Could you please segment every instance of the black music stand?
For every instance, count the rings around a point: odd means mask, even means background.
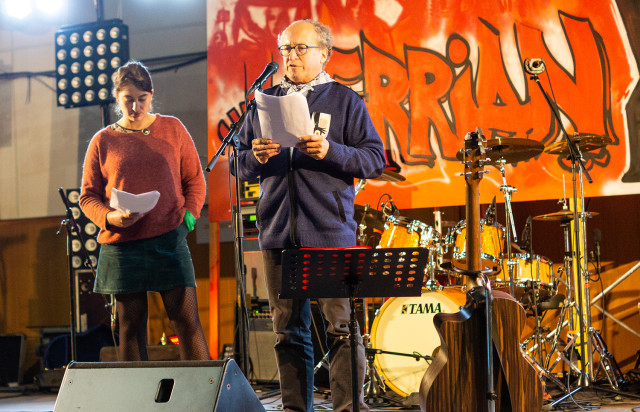
[[[284,250],[282,256],[282,284],[280,299],[349,298],[350,306],[349,332],[350,336],[352,392],[352,411],[359,412],[359,402],[357,386],[357,357],[355,297],[391,297],[420,296],[425,271],[429,261],[429,250],[425,248],[401,248],[379,249],[357,248],[338,248],[336,249],[296,249]]]

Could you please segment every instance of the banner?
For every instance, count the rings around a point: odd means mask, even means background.
[[[396,183],[370,179],[355,201],[375,205],[382,194],[390,194],[400,209],[465,204],[463,166],[456,158],[466,134],[480,128],[488,140],[499,137],[536,140],[546,147],[562,140],[564,132],[610,139],[611,143],[582,153],[592,184],[583,176],[585,197],[640,193],[640,172],[630,166],[638,163],[640,130],[629,130],[631,106],[638,104],[638,67],[619,8],[614,0],[582,1],[551,0],[489,1],[450,0],[418,2],[392,0],[367,2],[330,0],[304,1],[263,0],[233,1],[208,0],[208,101],[210,156],[214,154],[232,124],[244,111],[244,92],[270,61],[283,62],[277,50],[277,35],[293,21],[305,18],[316,19],[332,27],[336,46],[326,71],[363,96],[375,125],[384,142],[388,163],[407,179]],[[490,165],[480,187],[481,203],[489,203],[494,196],[501,200],[500,186],[505,182],[517,189],[512,200],[521,201],[571,197],[572,168],[565,156],[544,153],[505,167],[504,178],[496,167]],[[229,220],[228,163],[224,156],[209,177],[210,220]],[[558,106],[562,122],[558,122],[537,84],[523,69],[524,59],[542,58],[547,69],[539,75],[540,85]],[[282,67],[272,80],[276,84],[282,76]]]

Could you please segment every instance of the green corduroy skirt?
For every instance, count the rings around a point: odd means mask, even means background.
[[[94,284],[94,292],[104,294],[121,294],[148,291],[160,291],[192,286],[196,287],[194,268],[186,238],[188,230],[183,222],[179,227],[165,234],[152,238],[113,244],[102,244],[98,262],[96,280]]]

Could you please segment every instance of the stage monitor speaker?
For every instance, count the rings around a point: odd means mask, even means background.
[[[23,367],[25,356],[25,348],[26,336],[23,334],[8,334],[6,335],[0,335],[0,387],[14,387],[22,384],[23,372]]]
[[[249,356],[252,368],[249,378],[253,380],[275,383],[278,382],[278,373],[274,347],[276,339],[276,335],[273,331],[273,322],[270,316],[261,318],[249,318]]]
[[[96,412],[107,411],[137,412],[154,411],[205,411],[264,412],[265,410],[257,396],[233,359],[225,361],[136,362],[88,363],[70,363],[66,370],[63,381],[54,408],[54,412],[81,410]]]

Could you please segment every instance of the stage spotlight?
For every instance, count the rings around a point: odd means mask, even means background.
[[[92,105],[103,105],[114,102],[110,92],[112,86],[112,75],[121,65],[129,60],[129,49],[128,26],[124,25],[120,19],[110,20],[62,27],[55,33],[57,96],[58,105],[68,108]]]
[[[23,19],[29,15],[32,11],[31,1],[19,0],[4,0],[4,9],[8,16],[17,19]]]

